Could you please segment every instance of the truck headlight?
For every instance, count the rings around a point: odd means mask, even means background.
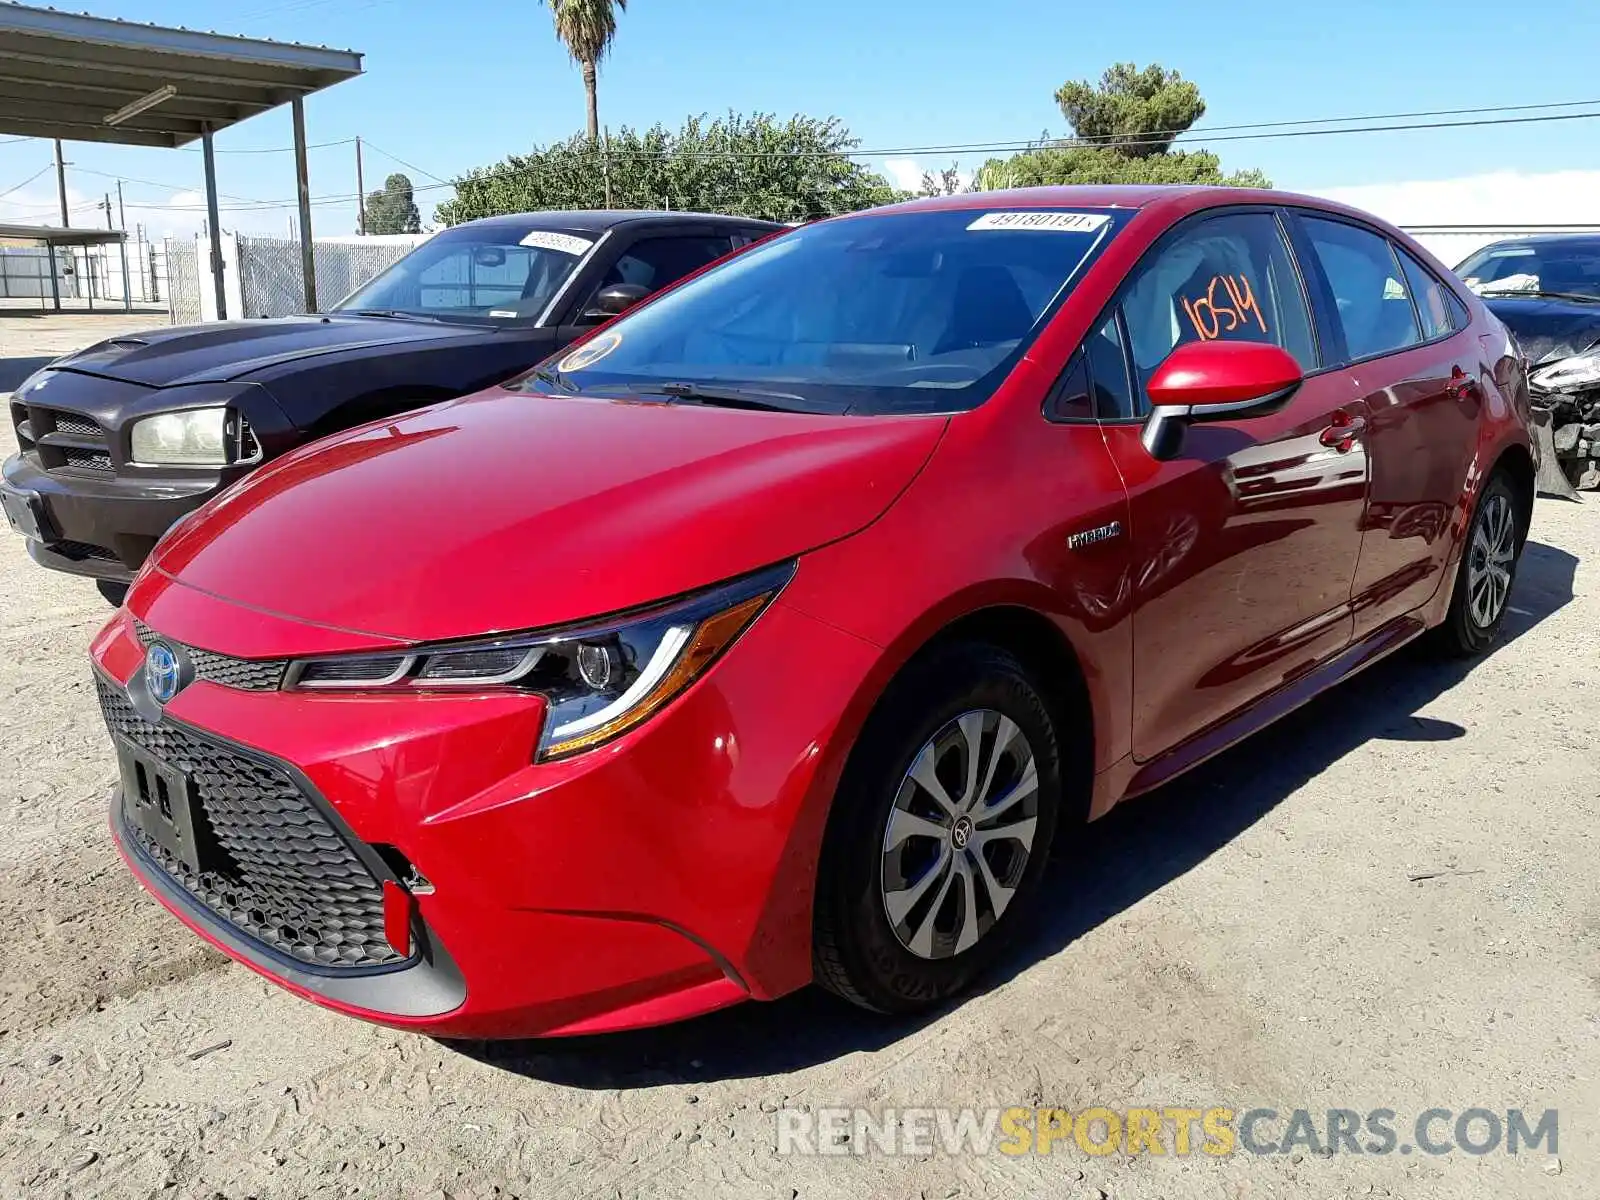
[[[131,427],[131,461],[137,465],[222,466],[228,463],[228,408],[215,407],[163,413],[141,419]]]
[[[1564,392],[1600,384],[1600,350],[1592,350],[1582,354],[1544,365],[1534,370],[1529,377],[1530,384],[1545,392]]]
[[[549,707],[537,748],[539,759],[564,757],[609,741],[644,721],[688,687],[749,626],[794,573],[793,562],[707,590],[692,597],[624,617],[560,631],[410,648],[405,650],[296,660],[290,664],[283,687],[293,690],[478,690],[509,687],[544,695]]]

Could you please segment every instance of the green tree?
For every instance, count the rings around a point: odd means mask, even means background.
[[[1226,174],[1214,152],[1172,150],[1173,140],[1202,116],[1206,106],[1197,86],[1156,63],[1142,69],[1123,62],[1105,71],[1097,85],[1084,80],[1065,83],[1055,97],[1075,136],[1065,139],[1042,138],[1015,156],[989,159],[974,175],[973,190],[1065,184],[1190,184],[1270,188],[1270,182],[1262,172],[1252,169]]]
[[[550,8],[555,34],[581,69],[587,104],[587,130],[590,141],[597,141],[600,137],[597,96],[598,68],[617,32],[616,15],[618,11],[625,11],[627,0],[540,0]]]
[[[771,114],[729,114],[722,118],[693,117],[675,132],[659,125],[643,131],[623,127],[604,149],[581,134],[471,172],[455,181],[456,197],[438,206],[434,218],[445,226],[498,213],[599,207],[625,208],[723,212],[781,221],[798,221],[880,205],[902,198],[885,180],[849,157],[858,143],[837,118],[822,119],[796,115],[783,121]]]
[[[1080,141],[1110,147],[1135,158],[1166,153],[1177,134],[1189,129],[1207,109],[1197,86],[1156,63],[1142,69],[1131,63],[1117,63],[1103,73],[1098,86],[1086,80],[1066,82],[1056,93],[1057,104]]]
[[[930,197],[950,195],[966,190],[963,186],[958,165],[954,163],[936,174],[932,172],[923,172],[918,191],[914,194],[918,197]]]
[[[373,234],[417,233],[421,230],[419,210],[415,202],[412,181],[404,173],[396,173],[388,176],[382,189],[370,193],[366,200],[366,232]]]
[[[1106,148],[1059,143],[1042,145],[1005,159],[990,159],[976,172],[973,189],[982,191],[1013,187],[1084,184],[1153,184],[1218,185],[1265,188],[1272,184],[1260,170],[1245,170],[1228,174],[1223,172],[1218,156],[1206,151],[1176,151],[1157,156],[1134,157]]]

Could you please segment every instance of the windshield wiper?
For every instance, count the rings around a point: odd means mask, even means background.
[[[389,319],[430,322],[435,323],[447,323],[440,318],[425,314],[393,309],[381,309],[362,308],[358,309],[340,309],[335,311],[347,314]]]
[[[783,412],[812,411],[812,407],[802,396],[783,392],[686,382],[670,382],[651,387],[636,389],[641,394],[658,394],[709,405]]]
[[[1588,294],[1532,289],[1490,289],[1480,292],[1480,296],[1513,298],[1523,296],[1572,300],[1587,303],[1600,303],[1600,296]]]
[[[563,375],[560,371],[552,368],[540,368],[534,372],[534,378],[566,394],[578,394],[580,389]]]

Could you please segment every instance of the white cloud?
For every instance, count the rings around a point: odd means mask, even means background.
[[[1399,225],[1482,225],[1506,228],[1532,224],[1600,223],[1600,171],[1571,170],[1537,173],[1507,171],[1443,180],[1417,181],[1315,189],[1319,195],[1358,207]]]
[[[883,163],[884,173],[894,187],[904,191],[917,191],[920,187],[924,169],[915,158],[888,158]]]

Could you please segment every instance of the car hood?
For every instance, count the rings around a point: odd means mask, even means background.
[[[234,380],[288,361],[336,352],[481,335],[481,327],[385,318],[327,315],[171,327],[108,339],[57,362],[55,367],[152,387],[163,387]]]
[[[839,417],[722,409],[694,405],[514,393],[499,388],[323,439],[266,466],[173,528],[152,557],[154,572],[211,596],[315,625],[404,641],[425,641],[557,625],[645,605],[787,559],[858,531],[881,515],[927,462],[948,421],[943,417]]]
[[[1600,342],[1600,304],[1535,297],[1497,297],[1484,299],[1484,303],[1511,331],[1523,353],[1531,364],[1555,361],[1582,353]]]

